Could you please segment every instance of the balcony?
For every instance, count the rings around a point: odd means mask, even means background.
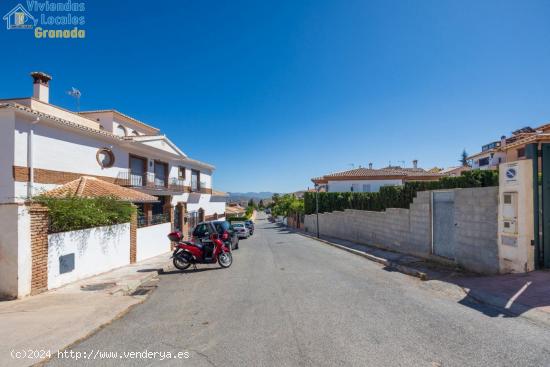
[[[136,188],[143,187],[154,187],[155,180],[153,173],[147,173],[141,174],[133,173],[127,170],[118,173],[115,183],[121,186],[128,187]]]
[[[212,190],[211,188],[206,188],[206,182],[201,180],[200,185],[192,185],[190,188],[190,192],[195,193],[211,194]]]
[[[173,178],[165,179],[167,178],[156,176],[153,172],[141,173],[133,173],[128,170],[125,170],[118,173],[115,183],[121,186],[128,187],[135,189],[142,189],[152,193],[157,193],[165,191],[169,194],[172,193],[182,193],[185,191],[184,180],[177,178]]]

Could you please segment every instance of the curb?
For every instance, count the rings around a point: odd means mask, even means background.
[[[293,231],[293,232],[308,238],[313,239],[328,245],[354,254],[365,258],[374,262],[376,262],[405,274],[416,277],[423,281],[429,280],[427,274],[416,269],[379,257],[357,250],[322,239],[297,231]]]
[[[141,279],[131,280],[125,283],[117,284],[117,289],[112,292],[111,295],[116,296],[129,296],[138,288],[145,283],[146,283],[158,276],[163,269],[159,268],[158,270],[152,271],[142,278]]]

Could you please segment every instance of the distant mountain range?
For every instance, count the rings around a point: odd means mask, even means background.
[[[274,193],[272,192],[246,192],[242,193],[238,192],[229,192],[229,197],[231,201],[247,201],[251,199],[258,201],[262,199],[271,199]]]

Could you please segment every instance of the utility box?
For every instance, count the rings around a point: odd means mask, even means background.
[[[499,186],[498,231],[499,260],[501,273],[520,273],[534,270],[534,248],[532,244],[534,234],[533,219],[533,187],[532,160],[521,160],[513,162],[504,163],[500,165]]]
[[[518,206],[518,192],[504,192],[502,202],[502,232],[509,234],[517,234],[517,228]]]

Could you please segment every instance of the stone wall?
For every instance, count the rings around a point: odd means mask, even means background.
[[[382,212],[351,210],[319,214],[320,234],[371,245],[399,252],[433,259],[431,240],[431,191],[418,192],[409,209],[390,208]],[[466,269],[481,273],[498,273],[497,221],[498,211],[498,187],[483,188],[455,189],[455,199],[454,208],[456,229],[454,234],[455,250],[455,262]],[[316,215],[305,215],[304,227],[307,232],[316,232]]]

